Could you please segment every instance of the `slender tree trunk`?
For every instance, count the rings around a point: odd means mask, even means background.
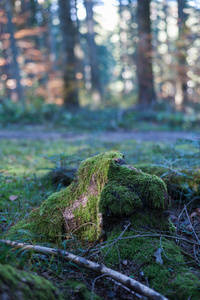
[[[11,5],[10,0],[6,0],[5,3],[5,8],[7,16],[8,21],[7,25],[8,27],[8,31],[10,35],[10,42],[12,53],[12,60],[13,64],[12,73],[13,77],[16,81],[16,90],[18,97],[19,100],[23,102],[24,102],[22,85],[21,84],[20,79],[21,81],[20,70],[17,60],[18,51],[15,38],[14,37],[14,26],[12,20],[12,9]]]
[[[64,94],[64,105],[69,108],[77,108],[79,105],[78,93],[78,89],[76,77],[76,73],[77,61],[74,50],[75,49],[76,37],[75,39],[76,32],[73,25],[71,18],[70,9],[71,9],[70,4],[70,0],[59,0],[59,7],[60,23],[62,36],[63,54],[62,52],[63,58],[63,62]]]
[[[5,30],[5,25],[4,27],[1,23],[0,26],[0,38],[2,42],[2,46],[1,55],[2,59],[6,60],[5,61],[5,63],[0,69],[1,75],[1,79],[4,80],[5,84],[4,85],[4,89],[3,97],[6,98],[10,99],[11,97],[11,91],[7,86],[6,81],[11,78],[10,73],[10,60],[8,56],[7,49],[5,49],[5,39],[3,38],[3,34],[4,36],[6,32],[7,33]],[[2,8],[2,6],[0,6],[1,10]],[[2,76],[3,74],[3,78]]]
[[[81,43],[81,39],[80,26],[81,28],[80,22],[78,16],[78,5],[77,0],[74,0],[74,6],[76,13],[76,39],[75,52],[78,64],[78,69],[77,67],[79,74],[78,78],[79,80],[79,85],[81,81],[82,82],[81,85],[82,87],[84,80],[85,82],[84,65],[84,54]]]
[[[155,103],[156,99],[153,80],[152,59],[152,37],[151,33],[150,10],[150,0],[138,0],[138,9],[137,13],[138,21],[138,31],[139,37],[137,53],[137,71],[139,90],[139,103],[140,105],[149,107]]]
[[[57,46],[57,40],[56,29],[53,23],[53,13],[50,5],[48,9],[48,26],[49,40],[48,38],[49,44],[49,56],[51,64],[51,68],[53,71],[57,70],[57,66],[56,63],[58,59]]]
[[[187,84],[186,67],[187,63],[186,62],[186,56],[185,54],[186,50],[182,51],[183,48],[185,48],[185,36],[186,24],[187,16],[185,12],[184,13],[184,9],[186,6],[186,0],[177,0],[178,6],[178,23],[179,33],[177,45],[178,51],[178,57],[177,62],[178,60],[178,66],[177,71],[178,69],[178,74],[176,86],[176,90],[175,101],[177,105],[184,105],[187,101]]]
[[[84,1],[86,10],[87,18],[86,16],[87,28],[87,39],[88,45],[89,57],[91,72],[92,97],[96,105],[100,104],[102,96],[102,88],[100,80],[100,75],[99,71],[98,62],[97,47],[95,41],[94,25],[93,12],[93,0],[86,0]]]
[[[119,19],[120,17],[119,24],[119,40],[121,52],[121,76],[120,76],[124,86],[123,89],[123,95],[125,95],[127,93],[126,88],[126,80],[127,79],[123,78],[123,74],[125,71],[126,67],[125,65],[123,56],[126,54],[126,50],[127,46],[123,41],[121,37],[123,33],[123,22],[124,24],[125,20],[123,20],[123,9],[122,0],[119,0]]]

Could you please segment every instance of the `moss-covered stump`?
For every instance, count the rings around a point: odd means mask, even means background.
[[[9,265],[0,265],[0,299],[13,300],[56,300],[61,300],[63,299],[56,288],[48,281],[38,276],[30,274],[24,271],[17,270]]]
[[[121,233],[121,230],[115,228],[107,239],[107,246],[103,251],[105,264],[113,269],[120,265],[122,269],[124,261],[126,262],[125,270],[134,278],[148,282],[150,288],[152,288],[164,295],[171,300],[184,300],[188,299],[193,300],[200,300],[200,281],[197,275],[198,272],[192,272],[193,269],[190,264],[187,265],[179,247],[171,240],[164,238],[160,239],[160,238],[151,237],[151,234],[142,237],[134,236],[134,231],[124,232],[122,241],[117,239]],[[160,252],[160,257],[156,252]],[[114,240],[115,244],[111,247]]]
[[[70,186],[58,192],[51,195],[42,205],[31,212],[26,220],[21,221],[14,226],[6,236],[12,239],[16,239],[16,234],[18,233],[32,241],[36,238],[42,241],[55,242],[61,241],[67,235],[74,233],[81,239],[93,240],[97,239],[102,230],[109,231],[117,224],[121,221],[127,218],[145,225],[156,227],[160,229],[168,229],[168,221],[163,213],[168,203],[168,197],[165,183],[155,175],[150,175],[142,172],[129,165],[126,165],[122,154],[115,151],[111,151],[89,158],[82,162],[77,173],[77,176]]]

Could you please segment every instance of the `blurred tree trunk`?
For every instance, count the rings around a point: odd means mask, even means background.
[[[81,43],[81,35],[80,30],[81,26],[80,21],[78,17],[78,1],[76,0],[74,0],[74,7],[76,14],[75,12],[76,18],[76,39],[75,52],[78,64],[78,78],[79,86],[83,86],[85,81],[84,66],[84,54]]]
[[[2,22],[0,22],[0,39],[2,43],[0,54],[1,55],[1,59],[5,61],[5,63],[1,66],[0,70],[0,74],[1,80],[3,77],[4,82],[5,82],[3,90],[3,96],[0,97],[11,98],[11,91],[8,87],[6,83],[11,77],[10,74],[10,60],[8,56],[7,50],[5,44],[5,38],[3,38],[7,32],[5,29],[4,23]],[[2,17],[6,16],[5,15],[5,12],[4,7],[5,6],[1,5],[0,8],[2,11]]]
[[[52,4],[50,4],[48,10],[48,24],[49,42],[49,51],[50,55],[51,69],[54,71],[58,69],[58,67],[56,63],[58,60],[57,42],[57,29],[55,25],[53,23],[54,15],[55,13],[52,8]]]
[[[70,0],[59,0],[59,8],[60,24],[62,36],[62,41],[63,51],[62,56],[63,66],[64,90],[64,105],[69,108],[73,109],[79,107],[78,88],[77,84],[76,75],[77,60],[74,52],[76,40],[76,32],[72,22],[70,10],[71,8],[70,4]]]
[[[178,57],[177,62],[178,60],[178,68],[177,66],[178,75],[176,85],[176,90],[175,101],[177,105],[184,105],[187,101],[187,77],[186,72],[187,74],[186,67],[187,63],[186,62],[186,39],[185,35],[186,35],[187,28],[186,24],[187,16],[184,10],[186,7],[186,0],[177,0],[178,6],[178,24],[179,34],[177,43]]]
[[[93,12],[93,0],[84,0],[86,11],[87,17],[86,15],[87,29],[87,39],[88,45],[89,57],[91,72],[91,76],[92,94],[92,98],[94,102],[94,104],[99,105],[101,101],[102,97],[102,89],[98,64],[98,60],[97,47],[95,41],[94,25]]]
[[[5,10],[7,15],[8,23],[7,22],[8,31],[10,35],[10,42],[11,58],[13,63],[11,73],[12,71],[12,76],[16,81],[16,89],[15,89],[19,100],[23,102],[24,102],[23,91],[21,83],[20,69],[17,61],[18,51],[15,38],[14,37],[14,26],[12,20],[12,8],[10,0],[6,0],[5,3]]]
[[[124,31],[124,23],[126,23],[126,20],[124,20],[123,15],[123,7],[122,0],[119,0],[119,40],[121,52],[121,71],[120,78],[123,83],[123,89],[122,94],[124,95],[128,93],[128,92],[126,89],[126,78],[124,78],[123,74],[125,73],[126,67],[124,60],[125,55],[126,57],[127,43],[124,42],[122,37],[124,33],[127,34]]]
[[[156,103],[156,97],[154,87],[154,83],[152,65],[152,37],[151,32],[150,9],[150,0],[138,0],[138,8],[137,12],[138,24],[138,33],[139,37],[137,53],[137,73],[139,89],[139,104],[143,106],[149,107]]]

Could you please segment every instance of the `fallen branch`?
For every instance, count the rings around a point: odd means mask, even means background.
[[[48,254],[61,257],[68,261],[72,261],[78,265],[99,273],[104,274],[108,276],[127,287],[135,292],[154,300],[168,300],[167,298],[150,288],[133,279],[128,277],[121,273],[106,267],[105,265],[96,263],[79,256],[75,255],[63,250],[40,246],[35,245],[30,245],[22,243],[18,243],[13,241],[7,240],[0,240],[0,243],[5,244],[17,249],[22,248],[20,249],[27,250],[31,250],[35,252],[44,254]]]

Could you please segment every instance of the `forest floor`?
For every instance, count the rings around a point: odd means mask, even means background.
[[[8,130],[10,129],[0,129],[0,139],[18,139],[41,140],[58,140],[62,139],[68,141],[73,141],[93,139],[98,139],[102,141],[113,141],[122,142],[125,140],[134,140],[140,142],[144,141],[161,142],[175,142],[179,139],[194,140],[200,140],[200,135],[192,132],[181,132],[159,131],[141,131],[137,130],[133,131],[110,131],[86,133],[80,132],[82,133],[77,133],[70,132],[66,133],[62,131],[46,130],[42,127],[34,127],[30,126],[25,129]]]
[[[82,160],[99,153],[116,149],[124,154],[128,163],[134,165],[146,163],[165,166],[167,161],[169,168],[176,171],[183,167],[188,170],[198,169],[199,163],[200,133],[178,131],[174,132],[168,131],[142,131],[138,130],[126,131],[121,130],[88,132],[68,131],[63,128],[59,129],[49,128],[42,126],[27,126],[21,127],[0,129],[0,152],[1,166],[0,175],[2,174],[0,182],[0,203],[2,207],[0,211],[0,226],[5,232],[12,225],[22,219],[34,208],[38,206],[53,192],[58,190],[60,186],[53,188],[50,183],[46,182],[45,175],[52,170],[59,170],[63,163],[71,168],[77,167]],[[41,256],[41,261],[39,267],[34,261],[29,269],[25,256],[11,258],[10,254],[3,255],[0,250],[0,262],[19,265],[19,261],[24,263],[24,268],[32,272],[36,272],[40,275],[50,280],[67,296],[63,299],[72,299],[76,300],[83,299],[82,295],[76,291],[71,292],[71,287],[65,285],[68,280],[75,280],[84,284],[90,291],[93,285],[95,274],[58,261],[51,261]],[[186,198],[182,204],[182,193],[173,201],[173,205],[170,209],[170,216],[174,225],[179,227],[181,236],[195,241],[195,236],[190,231],[191,224],[200,239],[200,216],[199,211],[195,211],[196,206],[188,205],[188,215],[194,217],[188,218],[184,212],[181,219],[179,217],[184,205],[196,197],[196,193],[186,185]],[[95,292],[106,300],[113,299],[117,300],[126,299],[141,299],[135,295],[105,278],[99,278],[95,285]],[[183,250],[193,263],[194,272],[199,273],[200,247],[193,248],[183,243]],[[121,272],[129,276],[130,270],[135,270],[134,278],[144,284],[148,284],[145,278],[141,278],[132,262],[127,265],[121,264]],[[187,175],[184,182],[191,178]],[[11,201],[13,195],[16,200]]]

